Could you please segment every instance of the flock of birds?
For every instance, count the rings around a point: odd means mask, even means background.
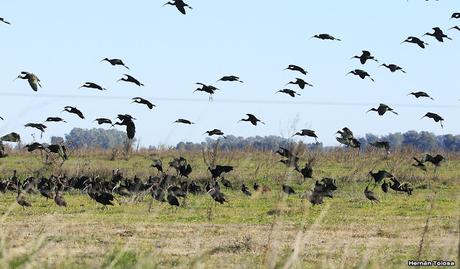
[[[222,204],[227,200],[219,185],[221,184],[229,188],[233,187],[231,182],[225,179],[223,175],[232,171],[232,166],[223,165],[209,166],[211,178],[202,186],[193,181],[186,180],[192,171],[192,168],[185,158],[180,157],[171,161],[168,165],[176,170],[176,175],[170,175],[164,171],[161,160],[157,160],[151,165],[160,171],[158,176],[151,176],[148,180],[144,181],[136,177],[132,179],[124,178],[120,172],[114,172],[110,181],[84,176],[76,178],[68,178],[64,175],[38,178],[28,177],[21,183],[14,170],[12,178],[0,180],[0,192],[17,191],[17,201],[22,207],[31,206],[25,194],[38,191],[48,199],[52,199],[60,206],[67,206],[62,193],[70,189],[78,189],[87,192],[90,197],[104,206],[113,205],[116,193],[123,196],[129,195],[150,193],[154,199],[176,206],[180,205],[178,197],[185,199],[188,193],[197,194],[206,192],[216,201]],[[322,204],[325,197],[333,198],[333,192],[337,190],[335,179],[324,178],[315,182],[314,189],[300,196],[314,204]],[[412,194],[413,189],[409,183],[402,183],[389,172],[381,170],[377,172],[369,171],[370,176],[374,179],[374,184],[381,184],[382,191],[387,192],[389,188],[395,191]],[[306,178],[313,178],[313,159],[308,160],[303,169],[298,166],[299,157],[291,149],[281,148],[275,152],[285,158],[279,161],[292,168]],[[117,114],[115,123],[112,119],[100,117],[94,120],[98,125],[106,124],[112,126],[125,126],[128,139],[134,139],[136,131],[135,118],[128,114]],[[425,33],[422,37],[410,36],[401,43],[413,43],[422,49],[430,44],[421,39],[424,36],[431,36],[438,42],[453,40],[438,27],[434,27],[432,32]],[[30,152],[39,150],[48,154],[58,154],[64,161],[68,159],[67,151],[64,145],[50,145],[34,142],[24,147]],[[349,128],[345,127],[337,132],[337,141],[350,148],[360,148],[360,143]],[[42,122],[25,123],[24,127],[37,129],[42,135],[46,130],[46,124],[52,123],[67,122],[62,117],[50,116]],[[416,162],[413,166],[425,170],[427,161],[437,168],[444,159],[442,155],[432,156],[428,154],[422,159],[414,158]],[[38,91],[42,84],[38,76],[31,72],[23,71],[16,77],[27,81],[33,91]],[[380,62],[369,50],[363,50],[361,54],[351,57],[358,60],[363,66],[371,62]],[[208,93],[210,101],[219,89],[213,85],[197,82],[198,87],[194,92]],[[396,111],[388,105],[381,103],[375,108],[371,108],[366,112],[377,112],[381,117],[388,112],[398,115]],[[301,90],[314,86],[303,78],[297,77],[285,85],[294,85]],[[0,137],[0,142],[19,143],[21,139],[19,133],[13,132]],[[174,0],[164,4],[174,6],[183,14],[186,15],[186,8],[193,8],[181,0]],[[75,115],[81,119],[85,119],[84,113],[76,106],[65,106],[62,111]],[[365,79],[375,80],[368,72],[362,69],[357,68],[347,73]],[[124,74],[118,81],[130,83],[140,87],[145,85],[129,74]],[[292,136],[312,137],[318,143],[318,137],[314,130],[302,129]],[[392,73],[397,72],[406,73],[405,69],[394,63],[383,63],[379,65],[388,69]],[[249,113],[241,121],[248,122],[255,126],[266,123],[254,115]],[[131,102],[144,105],[151,110],[156,105],[143,97],[133,97]],[[100,61],[131,70],[121,59],[104,58]],[[103,91],[108,90],[97,83],[87,81],[79,87]],[[306,76],[308,71],[299,65],[291,64],[285,69]],[[329,34],[323,33],[312,36],[312,38],[339,42],[342,40]],[[376,195],[367,185],[364,191],[364,196],[374,203],[379,201]],[[238,76],[228,75],[220,78],[217,82],[233,82],[244,83]],[[427,112],[422,118],[427,117],[443,125],[444,118],[433,112]],[[300,95],[297,91],[290,88],[285,88],[276,92],[285,94],[294,98]],[[389,151],[390,145],[388,141],[376,141],[370,145]],[[428,93],[419,91],[408,93],[416,98],[427,98],[434,100]],[[209,136],[226,136],[222,130],[214,129],[204,132]],[[253,187],[254,191],[269,192],[271,188],[254,183]],[[282,191],[288,194],[296,194],[295,189],[283,183]],[[187,119],[180,118],[173,122],[190,125],[195,123]],[[252,191],[243,183],[241,189],[243,194],[250,196]],[[0,143],[0,157],[7,157],[3,144]],[[452,13],[451,18],[460,20],[460,13]],[[0,23],[9,25],[12,23],[0,17]],[[460,30],[460,26],[454,26],[448,30]]]

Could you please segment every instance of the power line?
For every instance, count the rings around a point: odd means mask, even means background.
[[[377,103],[347,102],[314,101],[292,101],[270,100],[240,99],[222,99],[216,98],[211,102],[218,103],[251,104],[262,104],[285,105],[302,105],[325,106],[357,106],[361,107],[366,106],[375,106]],[[42,98],[65,99],[90,99],[113,100],[130,100],[132,96],[115,96],[93,95],[81,95],[59,94],[39,94],[35,95],[33,94],[19,93],[3,92],[0,96],[9,97],[27,97]],[[460,105],[432,104],[406,104],[408,103],[400,104],[394,103],[389,105],[401,107],[424,108],[439,108],[460,109]],[[191,98],[163,97],[143,97],[145,98],[153,100],[169,102],[199,102],[206,103],[210,102],[209,100],[204,98],[203,99]]]

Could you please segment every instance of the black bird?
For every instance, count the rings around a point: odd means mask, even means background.
[[[98,118],[93,121],[95,121],[100,125],[104,124],[108,124],[112,125],[112,121],[110,119],[104,118]]]
[[[297,159],[298,161],[298,157],[291,152],[290,150],[282,147],[278,147],[280,148],[276,151],[274,152],[276,153],[283,157],[290,159]]]
[[[214,130],[207,131],[203,134],[208,134],[208,136],[214,136],[212,135],[223,136],[225,138],[224,134],[225,133],[218,129],[212,129]]]
[[[224,173],[226,173],[231,172],[234,168],[233,166],[223,165],[225,166],[220,165],[216,165],[212,170],[209,166],[208,169],[211,173],[212,177],[212,179],[215,179],[219,177]]]
[[[144,104],[145,105],[150,109],[154,109],[152,108],[157,106],[153,104],[149,101],[141,97],[136,97],[132,98],[133,102],[132,103]]]
[[[366,50],[363,50],[361,55],[359,56],[354,56],[350,59],[352,59],[356,58],[360,60],[361,64],[365,65],[364,64],[368,61],[366,60],[372,60],[378,62],[378,60],[373,56],[372,56],[370,52]]]
[[[285,184],[283,184],[282,187],[282,191],[288,194],[289,195],[295,194],[295,192],[293,188]]]
[[[54,144],[52,145],[50,145],[46,148],[51,152],[57,154],[61,155],[60,156],[63,160],[67,160],[68,158],[66,150],[66,147],[62,145]]]
[[[389,142],[387,141],[376,141],[372,143],[369,143],[369,145],[370,145],[377,148],[382,148],[386,150],[388,152],[389,152],[390,146]]]
[[[451,15],[451,19],[454,18],[455,19],[459,19],[460,17],[460,12],[456,12]]]
[[[17,203],[23,207],[23,208],[27,207],[31,207],[31,204],[26,198],[23,194],[21,190],[21,187],[18,180],[17,183],[17,195],[16,199]]]
[[[66,122],[65,120],[59,117],[49,117],[44,121],[47,122]]]
[[[41,150],[45,150],[44,146],[41,143],[35,142],[34,143],[26,145],[25,148],[29,151],[27,152],[32,152],[38,149]]]
[[[225,196],[218,188],[214,187],[215,188],[211,188],[208,192],[213,199],[217,202],[221,204],[224,204],[222,203],[227,202],[225,198]]]
[[[400,44],[407,42],[408,43],[412,43],[416,44],[423,49],[425,48],[425,46],[429,45],[429,44],[416,37],[412,36],[410,36]]]
[[[374,79],[365,71],[360,69],[356,69],[351,71],[346,75],[350,74],[354,74],[352,75],[358,76],[362,79],[366,79],[364,78],[369,77],[374,83]]]
[[[112,59],[104,58],[104,59],[100,61],[103,62],[101,61],[105,61],[109,62],[112,66],[121,65],[119,66],[123,66],[128,69],[129,69],[124,63],[121,59]]]
[[[29,84],[34,91],[38,91],[38,87],[42,87],[40,82],[41,82],[39,78],[34,74],[29,72],[22,71],[20,75],[16,78],[25,79],[27,79],[29,83]]]
[[[220,181],[224,187],[225,186],[227,188],[233,188],[233,186],[231,182],[231,181],[226,179],[222,176],[220,179]]]
[[[243,83],[238,76],[231,75],[229,76],[224,76],[220,79],[218,81],[236,82],[238,82]]]
[[[252,194],[249,190],[249,189],[243,182],[241,189],[242,192],[247,196],[251,196]]]
[[[192,7],[187,4],[182,0],[173,0],[172,2],[168,2],[163,5],[163,6],[168,5],[176,6],[176,7],[182,14],[186,15],[186,12],[185,7],[188,7],[189,9],[193,9]]]
[[[434,100],[434,98],[433,98],[425,92],[421,91],[417,91],[419,92],[412,92],[407,95],[412,95],[416,97],[417,98],[423,97],[430,98],[432,100]]]
[[[115,200],[115,196],[114,198],[113,194],[105,192],[100,192],[93,190],[93,184],[94,183],[90,182],[89,183],[84,189],[84,191],[87,191],[88,195],[94,200],[98,203],[102,204],[106,209],[108,205],[114,206],[113,201]]]
[[[383,66],[387,68],[392,72],[401,71],[402,73],[406,73],[407,72],[403,70],[403,68],[395,64],[385,64],[385,63],[379,66]]]
[[[156,168],[159,172],[163,172],[163,168],[162,161],[159,159],[153,160],[153,163],[151,164],[151,168],[152,167]]]
[[[59,194],[59,190],[60,189],[56,188],[56,193],[54,197],[54,201],[58,206],[63,207],[67,207],[67,204],[63,197]]]
[[[308,161],[302,169],[296,168],[295,170],[302,174],[304,179],[309,178],[313,178],[313,166],[314,158],[313,158],[309,160]]]
[[[214,86],[210,85],[208,85],[201,83],[197,82],[196,84],[201,86],[201,88],[197,88],[194,92],[199,91],[205,92],[209,94],[209,100],[212,100],[212,97],[215,92],[219,89]]]
[[[367,185],[364,191],[365,197],[368,199],[373,203],[374,202],[379,202],[378,198],[376,196],[372,191],[368,189],[368,187]]]
[[[315,38],[323,40],[332,40],[341,41],[341,39],[336,38],[331,35],[323,33],[322,34],[318,34],[313,36],[312,38]]]
[[[96,89],[102,91],[106,90],[108,89],[104,88],[101,86],[95,83],[91,82],[84,82],[86,83],[79,87],[80,88],[87,88]]]
[[[278,92],[287,94],[294,98],[296,95],[299,96],[301,95],[299,94],[293,90],[289,89],[282,89],[284,90],[280,90],[275,93],[279,93]]]
[[[249,117],[246,119],[242,119],[239,121],[243,121],[250,122],[252,125],[257,126],[258,121],[259,122],[265,125],[265,123],[263,122],[254,115],[252,114],[245,114]]]
[[[318,142],[317,137],[318,139],[318,137],[315,132],[314,130],[306,129],[301,129],[301,131],[300,132],[296,132],[293,136],[306,136],[315,138],[316,142]]]
[[[443,123],[441,123],[445,120],[442,117],[435,113],[429,112],[425,114],[421,119],[423,119],[425,117],[433,119],[436,122],[440,122],[441,127],[443,128]]]
[[[423,164],[425,163],[415,157],[412,158],[416,161],[416,164],[412,164],[412,166],[419,168],[424,171],[428,170],[427,169],[425,164]]]
[[[144,86],[144,84],[140,83],[137,79],[130,75],[126,74],[123,75],[127,78],[123,77],[116,82],[123,81],[133,83],[140,87],[140,86]]]
[[[130,139],[133,139],[135,135],[135,125],[133,121],[134,119],[131,115],[125,114],[126,115],[120,114],[116,117],[122,122],[117,122],[112,125],[122,125],[126,126],[127,137]]]
[[[455,26],[448,29],[450,30],[454,29],[460,31],[460,27],[459,26]]]
[[[1,137],[0,136],[0,141],[9,142],[13,142],[15,143],[20,141],[20,135],[18,133],[14,132],[10,133]]]
[[[175,196],[170,192],[168,192],[167,200],[168,204],[171,204],[169,205],[179,207],[180,205],[177,197]]]
[[[64,111],[70,113],[71,113],[76,115],[82,119],[86,119],[85,118],[83,114],[80,110],[75,107],[69,106],[65,106],[63,111],[61,111],[64,112]]]
[[[296,80],[294,81],[290,81],[290,82],[285,85],[287,85],[291,84],[298,85],[299,88],[304,89],[306,85],[307,86],[313,87],[313,85],[300,78],[296,78]]]
[[[12,24],[4,19],[5,18],[0,17],[0,22],[2,22],[9,25]]]
[[[23,126],[28,127],[29,127],[37,129],[41,132],[41,137],[44,131],[45,133],[45,129],[48,127],[43,124],[39,123],[28,123]]]
[[[366,112],[375,111],[381,116],[382,116],[388,111],[393,113],[397,115],[400,115],[392,109],[392,108],[385,104],[383,104],[381,103],[378,108],[372,108]]]
[[[256,181],[255,183],[254,181],[253,186],[254,191],[258,191],[260,187],[260,186]]]
[[[341,135],[341,137],[337,137],[336,140],[340,143],[345,145],[349,147],[356,148],[360,148],[361,143],[354,137],[352,132],[349,128],[345,127],[343,129],[336,132],[336,133]]]
[[[186,119],[178,119],[173,123],[179,123],[191,125],[196,123],[190,121]]]
[[[438,167],[439,167],[441,162],[446,159],[442,156],[443,155],[438,154],[434,157],[429,154],[426,154],[425,159],[424,157],[424,162],[430,162],[434,165]]]
[[[431,28],[435,31],[432,33],[425,33],[424,36],[427,35],[435,37],[439,42],[444,42],[444,38],[451,40],[452,40],[451,38],[444,34],[444,32],[438,27],[433,27],[435,28]]]
[[[382,191],[385,193],[389,192],[388,191],[389,185],[386,181],[384,181],[381,186]]]
[[[292,65],[290,65],[286,68],[284,69],[286,70],[297,71],[305,75],[308,73],[305,69],[299,66],[291,64]]]
[[[378,172],[374,173],[373,171],[369,171],[369,173],[372,177],[374,179],[375,183],[378,183],[382,181],[383,179],[388,178],[393,178],[394,176],[388,172],[384,170],[379,170]]]

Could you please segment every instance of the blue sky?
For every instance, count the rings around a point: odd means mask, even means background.
[[[0,123],[0,135],[17,130],[27,143],[35,131],[22,126],[28,122],[42,122],[49,116],[63,116],[68,124],[50,123],[42,141],[46,143],[51,135],[63,135],[75,127],[89,128],[98,127],[91,121],[98,117],[114,118],[118,113],[129,113],[136,117],[137,137],[143,145],[174,144],[183,140],[198,142],[204,139],[203,132],[216,128],[237,136],[272,135],[291,136],[292,129],[309,128],[316,130],[321,141],[328,145],[336,145],[334,132],[347,125],[358,135],[424,130],[438,134],[459,133],[460,93],[458,83],[460,32],[451,30],[445,32],[455,40],[443,44],[428,36],[422,38],[430,44],[425,51],[412,44],[399,44],[409,35],[420,36],[437,25],[445,30],[455,25],[460,25],[460,20],[449,20],[452,13],[460,11],[460,7],[453,1],[394,0],[390,1],[312,1],[298,0],[276,1],[208,1],[188,0],[192,8],[185,17],[172,6],[161,7],[165,1],[94,1],[84,0],[61,3],[49,0],[27,2],[3,1],[0,5],[0,16],[12,22],[11,26],[0,24],[1,49],[0,96],[2,103],[0,115],[7,119]],[[274,93],[301,73],[282,70],[291,63],[305,67],[309,73],[305,78],[315,86],[299,91],[302,96],[296,98]],[[364,49],[370,50],[380,62],[395,63],[403,67],[408,74],[393,73],[373,62],[362,65],[351,57],[360,53]],[[36,94],[23,80],[12,81],[22,70],[38,74],[43,86]],[[214,102],[208,102],[208,96],[194,91],[196,82],[210,83],[222,89],[214,97]],[[383,102],[393,107],[400,115],[386,114],[383,118],[365,111]],[[344,74],[356,68],[365,69],[375,78],[375,83]],[[144,96],[158,106],[152,112],[143,106],[130,103],[130,97]],[[267,124],[256,127],[245,123],[236,123],[247,113],[253,113]],[[81,108],[87,119],[83,121],[73,115],[59,113],[66,104]],[[445,118],[444,129],[429,119],[419,120],[427,111],[436,112]],[[142,88],[117,81],[125,73],[131,74],[146,85]],[[316,33],[328,33],[341,38],[342,42],[321,41],[309,38]],[[105,57],[122,59],[132,70],[98,62]],[[427,91],[436,101],[416,99],[405,94],[418,90]],[[88,80],[108,88],[106,92],[77,88]],[[238,75],[245,83],[215,83],[222,75]],[[186,118],[198,123],[192,126],[172,125],[177,118]]]

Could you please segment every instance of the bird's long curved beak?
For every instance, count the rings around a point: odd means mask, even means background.
[[[15,81],[19,78],[20,78],[22,77],[18,76],[12,81],[14,82]]]
[[[346,75],[352,74],[352,72],[348,72]]]
[[[409,41],[405,40],[400,43],[401,44],[402,44]]]

